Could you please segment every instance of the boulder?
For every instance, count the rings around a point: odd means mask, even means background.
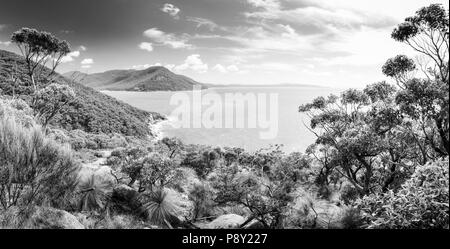
[[[255,219],[254,219],[248,223],[244,226],[243,225],[242,229],[263,229],[265,228],[263,224],[259,221]]]
[[[134,189],[124,184],[122,184],[115,187],[114,188],[112,192],[111,199],[112,204],[113,202],[112,209],[113,207],[116,211],[123,212],[135,212],[139,207],[140,206],[137,200],[138,192]]]
[[[225,214],[227,215],[222,215],[218,217],[207,225],[207,228],[214,229],[232,229],[239,228],[241,224],[245,222],[246,220],[245,218],[239,215],[235,214]]]
[[[84,227],[78,220],[75,216],[66,211],[48,207],[36,207],[34,211],[29,219],[26,223],[28,228],[39,229],[84,229]]]

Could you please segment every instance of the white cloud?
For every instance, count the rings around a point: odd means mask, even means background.
[[[235,72],[239,71],[239,68],[235,65],[228,65],[226,69],[230,72]]]
[[[175,19],[179,19],[178,13],[180,12],[180,9],[172,4],[167,3],[161,8],[161,12],[162,11],[168,14],[174,18]]]
[[[75,51],[68,53],[66,56],[62,57],[60,62],[63,63],[71,62],[74,61],[75,58],[80,56],[80,51]]]
[[[151,39],[157,43],[176,49],[187,48],[192,48],[192,44],[188,44],[188,39],[187,37],[183,37],[177,36],[174,34],[169,34],[162,31],[156,28],[152,28],[143,32],[144,36],[145,36]]]
[[[277,62],[268,62],[270,63],[253,64],[245,65],[244,67],[245,69],[269,71],[278,71],[293,72],[298,71],[298,67],[292,64]]]
[[[281,8],[280,7],[280,2],[277,0],[247,0],[249,1],[247,2],[255,7],[261,7],[265,9]]]
[[[0,41],[0,45],[7,46],[8,46],[12,43],[9,41],[4,41],[6,42]]]
[[[86,58],[82,60],[80,64],[83,65],[80,67],[87,69],[87,68],[91,68],[93,63],[94,63],[94,60],[91,58]]]
[[[139,48],[143,50],[149,51],[149,52],[153,51],[153,47],[152,43],[147,42],[143,42],[139,44]]]
[[[230,65],[226,67],[220,64],[216,64],[212,69],[221,73],[236,72],[240,71],[239,70],[239,68],[235,65]]]
[[[94,60],[91,58],[86,58],[82,60],[81,63],[83,65],[89,65],[94,63]]]
[[[225,67],[220,64],[216,64],[212,69],[221,73],[226,73],[227,71]]]
[[[179,65],[174,67],[174,70],[181,71],[187,70],[189,69],[194,71],[198,73],[204,73],[208,71],[208,65],[201,60],[199,54],[192,54],[186,58],[183,64]]]
[[[78,47],[80,48],[79,49],[82,51],[86,51],[88,49],[84,46],[82,45]]]
[[[157,63],[153,64],[147,64],[133,65],[130,69],[138,70],[142,70],[155,66],[162,66],[162,64],[160,63]]]
[[[216,23],[208,19],[196,17],[186,17],[186,20],[189,21],[193,22],[197,24],[196,27],[198,28],[205,27],[209,29],[211,31],[213,31],[219,27]]]

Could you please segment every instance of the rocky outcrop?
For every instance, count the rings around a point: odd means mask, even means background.
[[[227,215],[222,215],[218,217],[207,225],[206,228],[215,229],[232,229],[239,228],[241,224],[245,222],[246,220],[245,218],[239,215],[235,214],[225,214]]]

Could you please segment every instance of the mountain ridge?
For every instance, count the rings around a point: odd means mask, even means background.
[[[167,68],[160,66],[155,66],[140,70],[127,69],[119,70],[109,70],[104,72],[89,74],[76,71],[67,72],[62,75],[66,77],[86,86],[91,87],[97,90],[142,91],[173,91],[192,90],[195,85],[199,86],[204,89],[207,88],[207,84],[200,83],[186,76],[173,73]]]

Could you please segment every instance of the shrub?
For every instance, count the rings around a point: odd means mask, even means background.
[[[356,200],[360,195],[358,190],[350,184],[345,182],[340,191],[340,198],[345,204],[349,204]]]
[[[64,206],[65,202],[73,192],[76,184],[76,173],[78,166],[73,159],[69,149],[45,137],[42,131],[39,127],[24,128],[19,125],[13,120],[4,117],[0,119],[0,187],[9,191],[2,191],[0,195],[1,207],[7,209],[12,206],[20,205],[41,204],[45,202],[55,206]]]
[[[193,217],[192,217],[194,220],[205,216],[210,216],[214,205],[212,193],[208,186],[206,186],[203,184],[196,184],[190,192],[189,195],[189,199],[193,202],[194,206],[193,213]]]
[[[179,221],[176,215],[178,210],[176,204],[173,196],[169,194],[169,192],[164,189],[158,189],[156,190],[142,193],[139,199],[142,204],[141,211],[144,216],[152,223],[156,225],[165,227],[172,228],[172,224],[179,222]]]
[[[88,180],[79,184],[79,195],[80,193],[79,209],[82,211],[101,210],[105,209],[110,197],[110,191],[112,186],[107,183],[97,183],[93,174]]]
[[[28,105],[26,102],[20,99],[8,99],[0,98],[0,117],[14,117],[15,121],[20,124],[26,127],[30,127],[36,125],[36,123],[33,117],[33,111]]]
[[[397,192],[390,191],[383,194],[375,194],[365,197],[357,202],[357,207],[361,209],[363,218],[368,224],[368,228],[412,228],[416,229],[439,228],[448,228],[449,224],[449,177],[448,156],[447,158],[427,163],[426,165],[417,167],[411,179],[407,180]]]

